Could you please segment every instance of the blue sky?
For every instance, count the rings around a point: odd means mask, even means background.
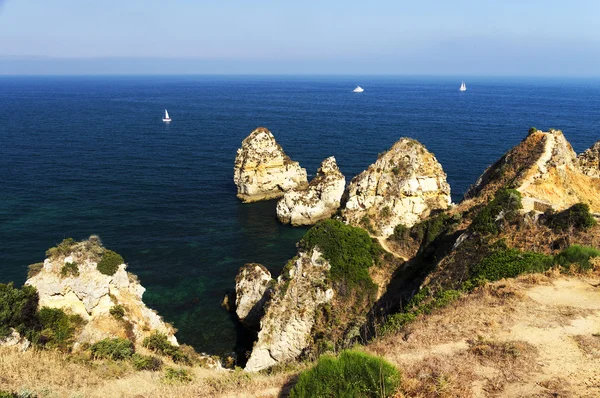
[[[0,73],[285,73],[519,75],[600,75],[600,1],[576,0],[569,1],[545,0],[460,0],[380,1],[330,0],[293,2],[281,0],[172,0],[166,1],[144,0],[0,0]]]

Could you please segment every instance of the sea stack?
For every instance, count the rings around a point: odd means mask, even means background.
[[[305,190],[308,186],[306,170],[300,167],[299,163],[293,161],[287,156],[270,131],[262,126],[252,132],[249,136],[242,141],[242,147],[238,149],[234,167],[234,181],[238,189],[237,197],[245,203],[282,197],[285,193],[293,189]]]
[[[80,315],[85,323],[76,340],[75,348],[82,344],[90,344],[106,338],[127,338],[136,344],[141,344],[143,339],[155,331],[165,334],[171,343],[177,345],[175,330],[160,317],[155,311],[148,308],[142,301],[142,296],[145,290],[134,275],[126,271],[126,265],[118,254],[104,248],[97,236],[93,236],[88,240],[78,242],[68,239],[46,253],[47,257],[43,264],[40,263],[25,284],[36,288],[39,295],[39,307],[48,307],[64,309],[67,313]]]
[[[437,159],[418,141],[408,138],[402,138],[392,146],[390,150],[379,156],[377,161],[353,179],[349,185],[344,207],[342,211],[342,218],[347,223],[367,229],[372,235],[386,237],[391,235],[398,223],[409,227],[427,217],[431,211],[447,209],[451,202],[450,187],[446,180],[446,175]]]
[[[312,225],[321,220],[329,218],[338,210],[345,187],[345,178],[337,166],[336,160],[333,156],[324,160],[321,164],[316,175],[311,181],[307,190],[293,190],[286,192],[283,198],[278,201],[277,208],[277,217],[283,223],[290,223],[295,226],[304,225]]]

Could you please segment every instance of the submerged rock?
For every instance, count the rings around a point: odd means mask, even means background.
[[[433,154],[429,152],[421,143],[409,138],[401,138],[391,149],[379,157],[377,161],[351,181],[342,213],[343,220],[348,223],[365,228],[372,234],[386,237],[392,234],[396,225],[401,224],[410,227],[429,215],[432,210],[446,209],[451,202],[449,185],[442,167]]]
[[[579,166],[583,174],[595,178],[600,178],[600,141],[597,141],[592,147],[588,148],[585,152],[581,153],[578,157]]]
[[[306,190],[293,190],[286,192],[283,198],[278,201],[277,208],[277,217],[283,223],[290,223],[295,226],[302,225],[311,225],[321,220],[329,218],[338,210],[345,187],[345,178],[338,168],[335,158],[333,156],[324,160],[321,164],[316,176],[313,179]]]
[[[269,295],[269,285],[272,279],[270,273],[262,264],[251,263],[245,265],[240,269],[236,278],[236,313],[241,323],[250,328],[258,328],[262,316],[264,312],[264,307]]]
[[[249,136],[242,141],[242,146],[237,152],[234,168],[234,181],[238,190],[237,197],[244,202],[250,202],[278,198],[284,195],[284,193],[293,189],[305,189],[308,185],[306,170],[300,167],[299,163],[293,161],[287,156],[270,131],[260,126],[252,132]]]
[[[250,357],[246,365],[245,370],[253,372],[268,368],[276,364],[296,359],[310,343],[310,334],[315,322],[316,312],[319,306],[330,301],[333,297],[335,291],[324,287],[330,265],[322,256],[318,249],[314,248],[309,252],[302,252],[292,261],[286,267],[273,290],[273,295],[268,304],[265,313],[260,322],[260,331]]]
[[[88,241],[63,243],[46,258],[43,266],[37,274],[27,280],[25,284],[36,288],[39,295],[39,306],[64,309],[67,313],[79,314],[86,323],[76,340],[76,344],[91,343],[107,338],[119,337],[128,338],[138,344],[154,331],[164,333],[172,344],[178,345],[173,327],[163,321],[156,311],[149,309],[141,300],[145,289],[139,282],[136,276],[126,271],[126,263],[118,265],[113,275],[107,275],[100,272],[97,267],[103,253],[107,252],[96,237],[91,237]],[[112,316],[110,310],[116,306],[122,306],[124,313],[122,319]]]

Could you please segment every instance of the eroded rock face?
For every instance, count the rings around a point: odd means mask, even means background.
[[[578,157],[579,166],[583,174],[595,178],[600,178],[600,140],[593,145],[593,146],[582,153]]]
[[[310,183],[307,190],[293,190],[286,192],[283,198],[278,201],[277,208],[277,217],[283,223],[290,223],[295,226],[302,225],[312,225],[321,220],[329,218],[338,210],[345,187],[345,178],[338,168],[336,161],[334,157],[329,157],[323,161],[316,175]]]
[[[310,343],[310,334],[314,324],[316,311],[320,305],[330,301],[335,293],[332,289],[324,289],[327,272],[330,268],[330,264],[322,256],[318,249],[314,248],[308,253],[302,252],[284,271],[278,279],[271,299],[267,305],[266,311],[260,323],[260,333],[244,370],[251,371],[257,371],[268,368],[276,364],[296,359]]]
[[[19,351],[24,352],[29,348],[31,344],[29,340],[25,337],[20,335],[20,333],[14,329],[11,329],[11,333],[8,335],[0,339],[0,347],[16,347]]]
[[[291,160],[285,153],[272,134],[268,129],[261,127],[255,130],[246,138],[242,142],[242,147],[238,149],[234,167],[234,181],[238,189],[237,197],[244,202],[251,202],[282,197],[285,192],[295,189],[305,189],[308,185],[306,170],[300,167],[299,163]]]
[[[270,273],[262,264],[251,263],[245,265],[240,269],[236,278],[236,313],[240,321],[249,328],[258,328],[262,316],[264,312],[264,306],[269,295],[267,290],[272,279]]]
[[[134,275],[126,272],[126,264],[121,264],[113,275],[105,275],[97,270],[98,257],[92,252],[105,249],[89,241],[74,244],[67,255],[56,255],[46,259],[43,267],[39,273],[27,280],[25,284],[33,286],[39,291],[39,307],[61,308],[69,313],[78,314],[87,322],[79,336],[76,336],[76,347],[83,343],[92,343],[103,339],[116,337],[129,338],[140,344],[145,337],[156,331],[166,334],[171,343],[176,344],[175,330],[160,317],[155,311],[148,308],[142,301],[142,296],[145,290]],[[77,264],[78,275],[61,275],[62,267],[69,262]],[[114,305],[122,305],[126,311],[122,321],[109,314]]]
[[[450,187],[446,180],[446,175],[437,159],[421,144],[413,139],[402,138],[365,171],[356,176],[349,185],[346,202],[342,212],[343,220],[348,223],[368,229],[372,234],[386,237],[392,234],[395,226],[401,223],[408,227],[413,225],[429,215],[432,210],[445,209],[451,204]]]

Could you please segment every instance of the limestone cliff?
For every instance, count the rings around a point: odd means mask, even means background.
[[[67,312],[80,315],[86,323],[76,340],[76,344],[91,343],[107,338],[118,337],[128,338],[139,344],[143,339],[154,331],[165,333],[171,343],[176,344],[175,330],[160,317],[155,311],[148,308],[142,301],[142,296],[145,290],[134,275],[127,272],[125,262],[115,266],[117,271],[110,275],[98,271],[98,263],[102,260],[105,253],[113,253],[104,248],[97,237],[91,237],[90,240],[79,242],[67,241],[48,251],[50,257],[46,258],[40,271],[26,281],[26,285],[34,286],[38,290],[40,307],[61,308]],[[122,306],[124,315],[116,317],[110,313],[115,306]]]
[[[282,274],[277,280],[272,297],[260,322],[260,333],[244,370],[251,371],[257,371],[268,368],[276,364],[296,359],[311,342],[310,334],[315,322],[316,312],[319,306],[331,300],[334,294],[333,290],[326,288],[327,273],[330,268],[329,262],[324,259],[318,249],[314,248],[308,252],[301,252],[286,268]]]
[[[584,152],[578,155],[578,160],[580,168],[582,173],[590,177],[600,178],[600,140],[591,147]]]
[[[560,130],[551,130],[547,132],[532,129],[526,138],[519,144],[511,149],[499,160],[487,169],[470,190],[466,193],[466,198],[478,198],[485,200],[494,194],[500,187],[512,187],[518,190],[523,196],[522,202],[524,211],[536,210],[543,211],[550,207],[556,210],[561,210],[580,202],[587,203],[593,212],[600,212],[600,180],[594,177],[593,167],[594,147],[581,155],[579,160],[569,143]]]
[[[399,224],[411,226],[427,216],[432,210],[445,209],[450,205],[450,187],[446,180],[446,175],[437,159],[421,144],[413,139],[402,138],[388,151],[379,157],[377,161],[351,181],[342,215],[344,221],[353,225],[367,228],[372,234],[386,237],[392,234],[395,226]]]
[[[269,297],[269,286],[272,280],[270,272],[261,264],[251,263],[245,265],[240,269],[236,278],[236,284],[235,288],[236,296],[236,314],[241,323],[250,328],[258,328],[262,316],[264,312],[264,306]]]
[[[291,189],[305,189],[308,185],[306,170],[300,167],[299,163],[291,160],[285,153],[272,134],[267,128],[259,127],[252,132],[249,136],[242,141],[242,147],[238,149],[234,167],[234,181],[238,190],[237,197],[244,202],[250,202],[278,198]]]
[[[339,208],[341,199],[345,188],[345,178],[338,168],[336,161],[334,157],[329,157],[322,162],[315,177],[311,181],[307,190],[293,190],[286,192],[283,198],[278,201],[277,208],[277,217],[283,223],[290,223],[295,226],[302,225],[312,225],[321,220],[331,217]]]

